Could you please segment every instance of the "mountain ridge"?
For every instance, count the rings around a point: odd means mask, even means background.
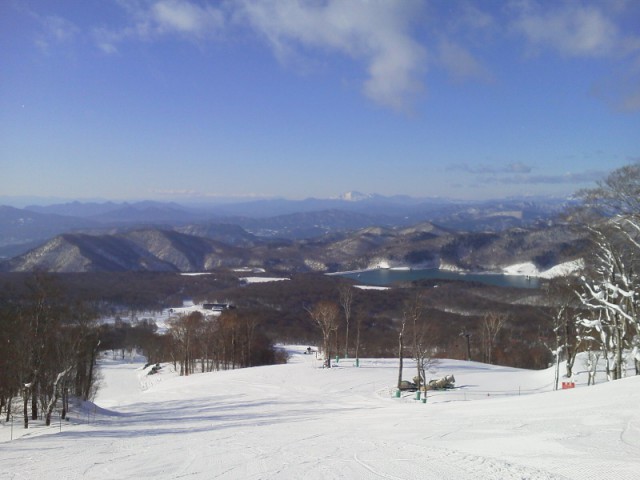
[[[372,268],[381,264],[400,266],[437,268],[443,264],[462,270],[473,271],[498,271],[507,266],[527,261],[543,267],[577,258],[583,250],[583,239],[566,226],[561,224],[539,228],[518,228],[497,232],[458,232],[427,222],[408,227],[369,227],[347,232],[337,232],[311,239],[291,240],[264,239],[246,234],[251,241],[241,246],[234,244],[234,238],[218,234],[215,240],[210,230],[200,231],[205,235],[196,235],[175,230],[149,227],[129,230],[123,233],[91,235],[82,233],[62,234],[27,252],[0,263],[0,271],[17,271],[46,270],[55,272],[88,271],[168,271],[191,272],[208,271],[216,268],[257,267],[270,271],[286,273],[315,271],[324,273]],[[237,226],[233,235],[241,233]]]
[[[519,226],[528,226],[550,220],[564,209],[566,202],[555,199],[542,199],[535,201],[520,199],[503,199],[498,201],[457,203],[447,200],[413,198],[404,196],[386,197],[378,195],[367,195],[359,201],[305,199],[301,201],[277,200],[266,200],[209,207],[184,206],[173,202],[161,202],[149,201],[132,203],[98,202],[91,203],[73,202],[42,207],[33,206],[23,209],[8,206],[0,208],[0,258],[18,255],[57,235],[64,233],[103,233],[146,226],[161,227],[167,229],[190,228],[194,225],[234,224],[254,235],[298,240],[371,226],[403,227],[429,221],[454,229],[479,231],[486,230],[498,231]]]

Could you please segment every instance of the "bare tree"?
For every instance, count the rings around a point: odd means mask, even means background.
[[[586,210],[601,217],[623,216],[636,215],[640,214],[640,160],[612,171],[605,179],[597,182],[597,188],[583,189],[576,194],[583,200]]]
[[[541,335],[542,342],[553,356],[555,365],[554,372],[554,390],[559,389],[560,369],[560,364],[564,359],[566,367],[565,377],[571,378],[573,373],[573,366],[584,337],[580,335],[581,329],[576,326],[574,319],[580,303],[577,299],[575,293],[575,280],[569,277],[562,277],[552,281],[548,286],[546,294],[550,301],[552,308],[543,310],[550,320],[549,326],[553,344],[544,340],[545,335]]]
[[[460,332],[459,336],[464,337],[466,341],[466,353],[467,361],[471,361],[471,339],[472,333],[470,332],[465,328]]]
[[[333,302],[325,300],[321,300],[313,306],[306,309],[313,321],[321,330],[323,338],[323,351],[325,355],[325,366],[329,369],[331,366],[331,353],[330,346],[332,333],[338,328],[337,319],[339,312],[339,308],[337,304]]]
[[[404,338],[404,334],[408,318],[404,314],[401,318],[398,333],[398,350],[399,366],[397,388],[400,389],[402,382],[403,366],[403,360]]]
[[[339,299],[344,315],[346,325],[345,329],[344,352],[344,357],[347,358],[349,357],[349,330],[353,297],[353,289],[351,285],[346,283],[344,283],[339,286]]]
[[[361,333],[361,330],[363,314],[356,311],[355,319],[356,325],[356,332],[355,353],[356,365],[359,366],[359,353]]]
[[[428,335],[428,326],[424,319],[425,307],[425,301],[424,296],[419,293],[415,293],[415,295],[405,303],[403,311],[403,317],[409,322],[412,338],[412,349],[413,357],[416,361],[417,374],[415,380],[419,392],[424,380],[426,382],[426,369],[427,365],[430,361],[430,347]]]
[[[0,377],[0,404],[5,404],[8,415],[12,402],[5,397],[21,394],[25,429],[29,427],[29,406],[32,421],[44,414],[46,424],[50,423],[52,414],[62,397],[62,415],[66,415],[67,393],[70,383],[79,378],[80,372],[85,372],[92,368],[95,357],[88,359],[84,354],[84,347],[90,338],[94,338],[97,330],[93,322],[96,313],[82,302],[73,301],[66,290],[61,287],[54,277],[40,272],[26,277],[23,293],[16,294],[10,302],[4,304],[0,310],[0,323],[7,323],[7,342],[0,350],[0,369],[4,370]],[[82,383],[88,390],[94,382],[94,375],[82,376]],[[85,328],[79,328],[79,319],[85,322]]]
[[[553,334],[554,342],[553,346],[545,345],[553,355],[555,367],[554,370],[554,390],[558,390],[559,386],[560,370],[560,364],[565,347],[563,343],[563,334],[565,330],[564,326],[567,322],[567,305],[560,305],[560,306],[552,318],[552,325],[551,325]]]
[[[595,385],[595,378],[597,370],[598,363],[601,356],[601,351],[587,350],[587,355],[584,361],[584,365],[587,370],[588,374],[588,386]]]
[[[497,338],[504,325],[508,315],[495,312],[491,312],[484,315],[482,326],[483,337],[484,357],[485,363],[491,364],[493,360],[493,354]]]
[[[193,371],[193,367],[195,363],[197,339],[203,328],[204,316],[199,312],[193,312],[188,315],[178,317],[170,321],[170,328],[171,334],[175,341],[179,351],[180,371],[180,375],[188,376]]]
[[[22,310],[24,324],[26,328],[23,335],[25,369],[22,375],[23,394],[24,427],[28,428],[29,420],[27,410],[30,398],[31,403],[31,419],[35,421],[38,417],[38,398],[44,392],[50,391],[47,384],[49,380],[48,372],[57,367],[57,360],[54,356],[56,344],[55,337],[59,332],[62,313],[62,297],[60,289],[51,276],[38,272],[29,281],[27,285],[29,292]]]

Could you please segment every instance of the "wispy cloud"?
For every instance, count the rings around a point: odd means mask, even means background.
[[[602,11],[594,5],[584,5],[578,2],[560,3],[554,8],[543,8],[527,3],[513,23],[514,30],[522,34],[532,47],[543,47],[552,49],[569,56],[599,56],[611,54],[621,43],[622,39],[618,29],[613,21]]]
[[[305,47],[337,52],[365,62],[368,76],[363,85],[364,93],[378,104],[398,110],[409,109],[412,99],[424,89],[422,75],[426,70],[426,51],[411,35],[412,24],[420,13],[421,3],[416,1],[390,2],[371,2],[364,5],[359,2],[348,2],[341,0],[329,0],[325,2],[302,2],[295,0],[242,0],[242,14],[254,28],[266,38],[280,60],[286,60],[288,55]]]
[[[615,60],[615,74],[605,74],[596,94],[620,110],[640,111],[640,34],[628,18],[637,18],[640,8],[632,2],[618,1],[613,9],[609,3],[569,1],[542,2],[537,0],[522,0],[489,7],[484,2],[462,1],[440,6],[417,0],[389,1],[375,0],[229,0],[214,2],[195,0],[114,0],[126,19],[120,24],[83,25],[82,29],[60,16],[39,17],[43,32],[36,41],[43,50],[81,36],[86,40],[88,35],[104,53],[113,54],[122,51],[123,43],[138,41],[150,42],[171,36],[202,45],[205,41],[250,32],[268,44],[275,57],[284,65],[291,66],[298,59],[325,59],[337,54],[350,58],[365,74],[360,84],[362,93],[378,105],[398,111],[411,111],[413,103],[427,91],[428,70],[443,69],[456,81],[494,81],[496,76],[484,55],[501,42],[511,42],[515,36],[524,40],[524,48],[529,53],[548,51],[564,56],[590,59],[594,61]]]
[[[608,172],[602,171],[588,171],[586,172],[569,172],[557,175],[527,175],[523,174],[504,176],[492,176],[481,179],[481,183],[494,184],[526,184],[530,185],[537,184],[543,184],[547,185],[556,184],[582,184],[595,182],[605,177]]]
[[[568,172],[561,174],[530,174],[534,171],[533,167],[521,162],[515,162],[504,165],[470,164],[466,163],[451,165],[446,171],[468,173],[474,175],[476,184],[488,185],[497,184],[543,185],[566,184],[582,184],[595,182],[605,177],[608,172],[591,170],[583,172]]]
[[[454,164],[447,168],[448,171],[458,171],[480,175],[489,175],[515,173],[528,173],[532,171],[533,168],[521,162],[514,162],[509,164],[498,166],[482,164],[475,164],[471,165],[467,163]]]
[[[624,112],[635,112],[640,111],[640,52],[633,61],[628,64],[623,68],[618,67],[615,72],[592,89],[592,92],[596,97],[604,99],[614,110]]]
[[[72,22],[62,17],[55,15],[42,16],[34,13],[31,13],[42,26],[40,34],[36,36],[35,43],[43,52],[48,53],[53,45],[71,42],[81,31],[79,27]]]
[[[349,2],[341,0],[328,0],[324,2],[310,2],[294,0],[241,0],[219,3],[214,6],[187,0],[119,0],[118,4],[124,9],[129,20],[128,24],[119,29],[101,27],[93,29],[93,36],[97,45],[104,53],[116,53],[122,42],[134,40],[152,41],[165,35],[177,35],[190,40],[200,41],[235,27],[249,27],[267,41],[278,60],[289,65],[291,59],[309,54],[338,53],[365,64],[367,76],[362,85],[363,93],[378,104],[400,111],[410,110],[412,100],[424,90],[423,74],[426,70],[426,49],[412,37],[411,29],[422,8],[422,3],[416,0],[397,2]]]
[[[221,11],[209,5],[200,6],[183,0],[163,0],[154,4],[150,10],[150,15],[151,21],[159,33],[167,33],[174,32],[201,37],[205,36],[223,27],[224,23],[224,17]]]
[[[147,192],[152,196],[173,198],[218,199],[247,199],[245,200],[272,198],[272,196],[263,194],[253,193],[228,193],[210,192],[191,189],[151,189]]]
[[[438,49],[438,59],[440,63],[452,77],[455,81],[476,80],[490,81],[493,77],[486,67],[481,64],[469,51],[460,45],[449,40],[443,39],[440,43]]]
[[[586,3],[585,2],[559,2],[540,4],[536,2],[521,2],[516,9],[516,14],[511,23],[511,30],[522,36],[526,40],[529,53],[544,49],[557,52],[567,57],[586,58],[602,58],[615,60],[617,63],[613,70],[618,73],[611,74],[594,90],[616,109],[626,111],[640,111],[640,33],[635,22],[635,27],[627,28],[634,24],[633,17],[637,21],[639,10],[637,2],[602,2]]]
[[[118,51],[119,44],[128,40],[140,40],[151,41],[166,35],[178,35],[185,39],[198,41],[214,35],[222,30],[225,25],[225,16],[222,10],[214,6],[205,4],[201,5],[188,0],[158,0],[154,1],[134,0],[119,0],[118,3],[128,15],[129,21],[126,25],[118,29],[101,27],[93,29],[93,36],[99,48],[106,53],[114,53]]]

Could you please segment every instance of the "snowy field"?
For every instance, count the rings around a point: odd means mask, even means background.
[[[426,405],[408,393],[397,399],[393,387],[397,377],[397,360],[363,360],[359,368],[342,359],[336,368],[324,369],[314,355],[303,355],[303,347],[293,348],[290,364],[179,377],[166,364],[158,375],[147,376],[140,362],[118,362],[107,356],[102,359],[102,387],[95,402],[71,413],[71,421],[20,430],[18,418],[11,434],[10,424],[0,426],[0,479],[10,479],[256,479],[637,479],[640,475],[640,378],[634,377],[586,388],[586,374],[579,374],[576,389],[552,391],[553,371],[530,371],[451,360],[441,360],[432,378],[455,374],[456,390],[430,393]],[[414,374],[410,361],[403,377],[411,379]]]

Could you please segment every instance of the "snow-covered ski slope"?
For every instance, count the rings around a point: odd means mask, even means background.
[[[341,360],[337,368],[324,369],[314,355],[303,355],[301,346],[289,364],[179,377],[166,365],[158,375],[146,376],[140,363],[122,363],[103,359],[103,386],[94,404],[73,413],[71,422],[23,431],[14,425],[14,439],[9,441],[9,425],[0,426],[0,479],[17,479],[281,479],[638,479],[640,470],[640,376],[584,388],[579,374],[577,389],[552,391],[553,372],[519,370],[470,362],[442,360],[432,378],[454,374],[458,389],[430,394],[426,404],[416,401],[413,393],[395,399],[393,387],[397,379],[397,360],[363,360],[357,369],[351,361]],[[410,363],[403,376],[409,379],[415,375]]]

